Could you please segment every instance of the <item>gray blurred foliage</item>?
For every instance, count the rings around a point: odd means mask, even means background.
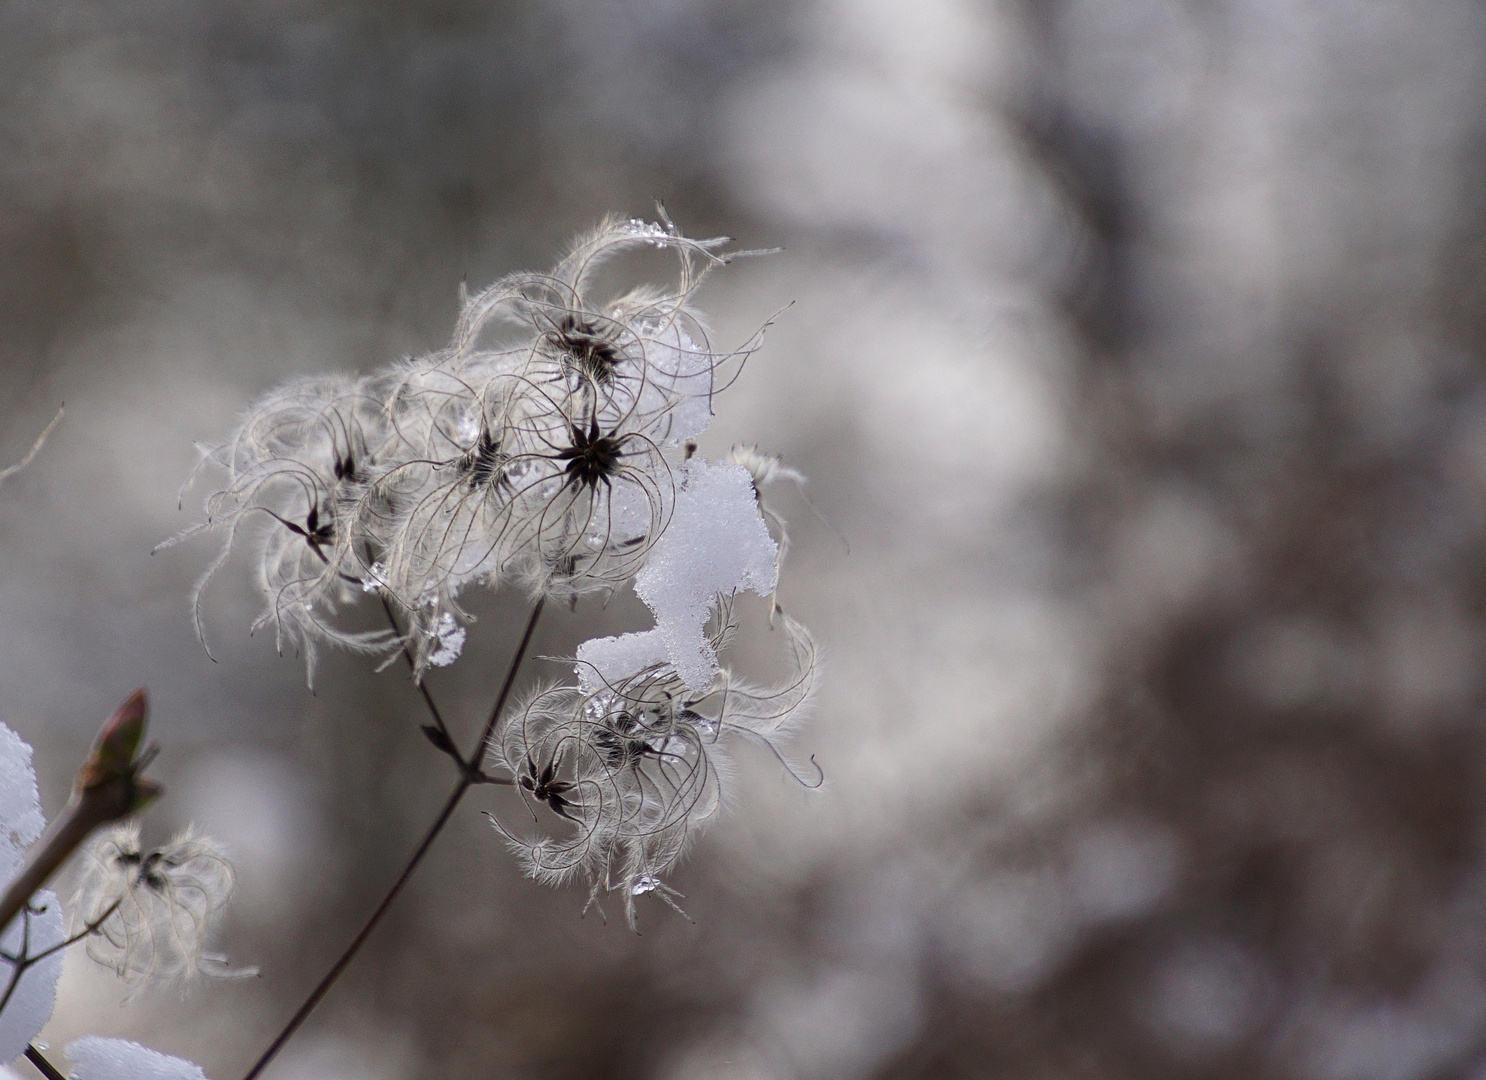
[[[826,690],[799,744],[825,765],[827,789],[805,796],[761,760],[739,780],[733,809],[676,876],[695,926],[655,904],[641,910],[643,937],[580,915],[584,897],[524,882],[474,805],[464,811],[372,945],[270,1075],[285,1080],[475,1077],[848,1078],[984,1077],[1406,1079],[1486,1076],[1486,691],[1482,561],[1486,478],[1485,11],[1467,0],[679,0],[390,3],[16,0],[0,8],[0,461],[18,459],[64,399],[68,415],[38,459],[0,492],[0,716],[35,744],[47,809],[56,809],[95,724],[136,684],[151,687],[167,796],[145,825],[157,840],[192,818],[236,852],[241,895],[222,945],[260,980],[135,998],[73,957],[48,1039],[119,1033],[239,1076],[368,911],[450,786],[404,676],[347,656],[327,662],[311,697],[297,661],[244,634],[256,605],[241,566],[224,574],[207,599],[214,664],[193,638],[185,600],[211,549],[148,550],[193,520],[198,492],[175,504],[194,452],[267,388],[295,374],[372,368],[443,344],[460,283],[551,264],[567,237],[609,211],[645,215],[659,196],[686,231],[787,250],[728,268],[699,300],[731,343],[792,302],[720,409],[705,450],[756,441],[805,473],[820,516],[786,493],[794,545],[779,596],[827,648]],[[462,661],[429,683],[471,732],[490,701],[523,616],[519,597],[486,599]],[[535,651],[561,656],[584,637],[644,625],[633,599],[549,617]],[[493,793],[480,806],[519,821],[515,798]]]

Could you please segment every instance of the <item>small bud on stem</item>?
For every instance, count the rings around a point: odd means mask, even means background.
[[[143,808],[163,791],[161,786],[138,775],[155,756],[153,747],[136,756],[144,735],[147,711],[147,697],[144,688],[133,693],[104,724],[89,756],[78,771],[71,800],[29,852],[21,869],[0,898],[0,930],[8,926],[30,898],[97,827],[122,819]]]

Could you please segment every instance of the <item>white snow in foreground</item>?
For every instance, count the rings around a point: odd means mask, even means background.
[[[7,726],[0,724],[0,880],[8,881],[17,872],[23,855],[39,837],[45,824],[40,805],[35,773],[32,767],[32,749],[23,739]]]
[[[586,641],[578,650],[580,681],[590,689],[600,680],[615,681],[660,661],[669,661],[689,688],[699,692],[709,688],[718,669],[717,655],[704,633],[716,596],[747,589],[766,596],[776,585],[778,549],[760,513],[752,479],[743,467],[694,459],[676,469],[677,494],[672,517],[635,580],[635,590],[656,617],[654,630]]]
[[[45,821],[41,811],[30,746],[9,728],[0,723],[0,881],[7,881],[16,875],[25,852],[41,834]],[[30,967],[20,979],[0,1014],[0,1061],[9,1061],[19,1056],[52,1015],[64,957],[60,951]],[[66,936],[60,901],[51,891],[41,890],[32,899],[32,906],[41,913],[17,917],[0,940],[0,950],[16,956],[26,941],[33,956],[60,943]],[[9,988],[14,965],[0,959],[0,996]]]
[[[10,1061],[21,1055],[54,1012],[65,950],[60,950],[26,970],[0,1015],[0,1061]],[[65,939],[65,927],[60,901],[50,890],[39,890],[32,898],[33,908],[44,908],[43,913],[30,915],[29,947],[32,956],[59,944]],[[18,917],[0,941],[0,948],[13,955],[20,951],[24,933],[24,917]],[[13,967],[9,962],[0,959],[0,995],[9,986]]]
[[[671,661],[664,643],[655,630],[641,632],[632,632],[617,636],[589,640],[578,647],[580,687],[586,691],[590,691],[602,685],[616,683],[637,672]]]
[[[207,1080],[202,1069],[189,1061],[157,1052],[128,1040],[94,1037],[87,1037],[67,1046],[65,1052],[76,1064],[71,1080]]]

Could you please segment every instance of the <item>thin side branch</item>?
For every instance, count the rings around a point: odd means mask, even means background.
[[[52,432],[63,417],[65,409],[59,408],[58,412],[38,437],[24,457],[19,462],[0,470],[0,483],[24,469],[33,461]]]

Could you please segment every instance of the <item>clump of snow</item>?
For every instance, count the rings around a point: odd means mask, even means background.
[[[768,596],[776,585],[778,548],[761,516],[752,479],[743,467],[692,459],[676,469],[677,495],[671,519],[635,580],[635,590],[656,617],[654,630],[585,642],[579,649],[580,675],[591,687],[595,674],[611,682],[662,661],[669,661],[689,688],[701,692],[709,687],[718,669],[717,654],[704,633],[716,596],[746,589]]]
[[[643,633],[621,634],[617,637],[595,638],[578,646],[578,685],[585,690],[595,690],[604,685],[620,682],[639,671],[665,663],[671,659],[665,644],[654,630],[648,630]]]
[[[7,726],[0,724],[0,881],[7,881],[17,873],[23,855],[39,837],[45,824],[40,805],[35,772],[31,765],[32,748]]]
[[[77,1065],[72,1074],[73,1080],[207,1080],[202,1069],[191,1062],[151,1050],[137,1043],[119,1039],[88,1037],[69,1044],[65,1052]]]
[[[9,1061],[19,1056],[50,1018],[55,1007],[57,990],[63,964],[63,950],[58,951],[29,967],[22,976],[0,1015],[0,1061]],[[31,899],[32,909],[42,909],[41,913],[19,916],[0,940],[0,950],[11,955],[19,954],[24,943],[29,945],[29,954],[34,956],[60,944],[66,936],[61,904],[50,890],[39,890]],[[0,958],[0,995],[9,986],[14,965]],[[26,942],[26,923],[29,919],[29,938]]]
[[[0,883],[14,877],[28,848],[39,838],[44,826],[30,746],[8,727],[0,723]],[[0,1061],[9,1061],[20,1055],[53,1013],[63,959],[60,951],[26,969],[0,1014]],[[26,943],[32,956],[61,943],[66,936],[59,898],[44,889],[33,896],[31,904],[41,912],[17,917],[0,940],[0,951],[18,956]],[[9,987],[14,965],[0,958],[0,995]]]
[[[467,629],[458,624],[452,613],[444,612],[440,616],[435,633],[437,647],[431,651],[428,657],[428,663],[437,667],[449,666],[458,658],[461,653],[467,638]]]

